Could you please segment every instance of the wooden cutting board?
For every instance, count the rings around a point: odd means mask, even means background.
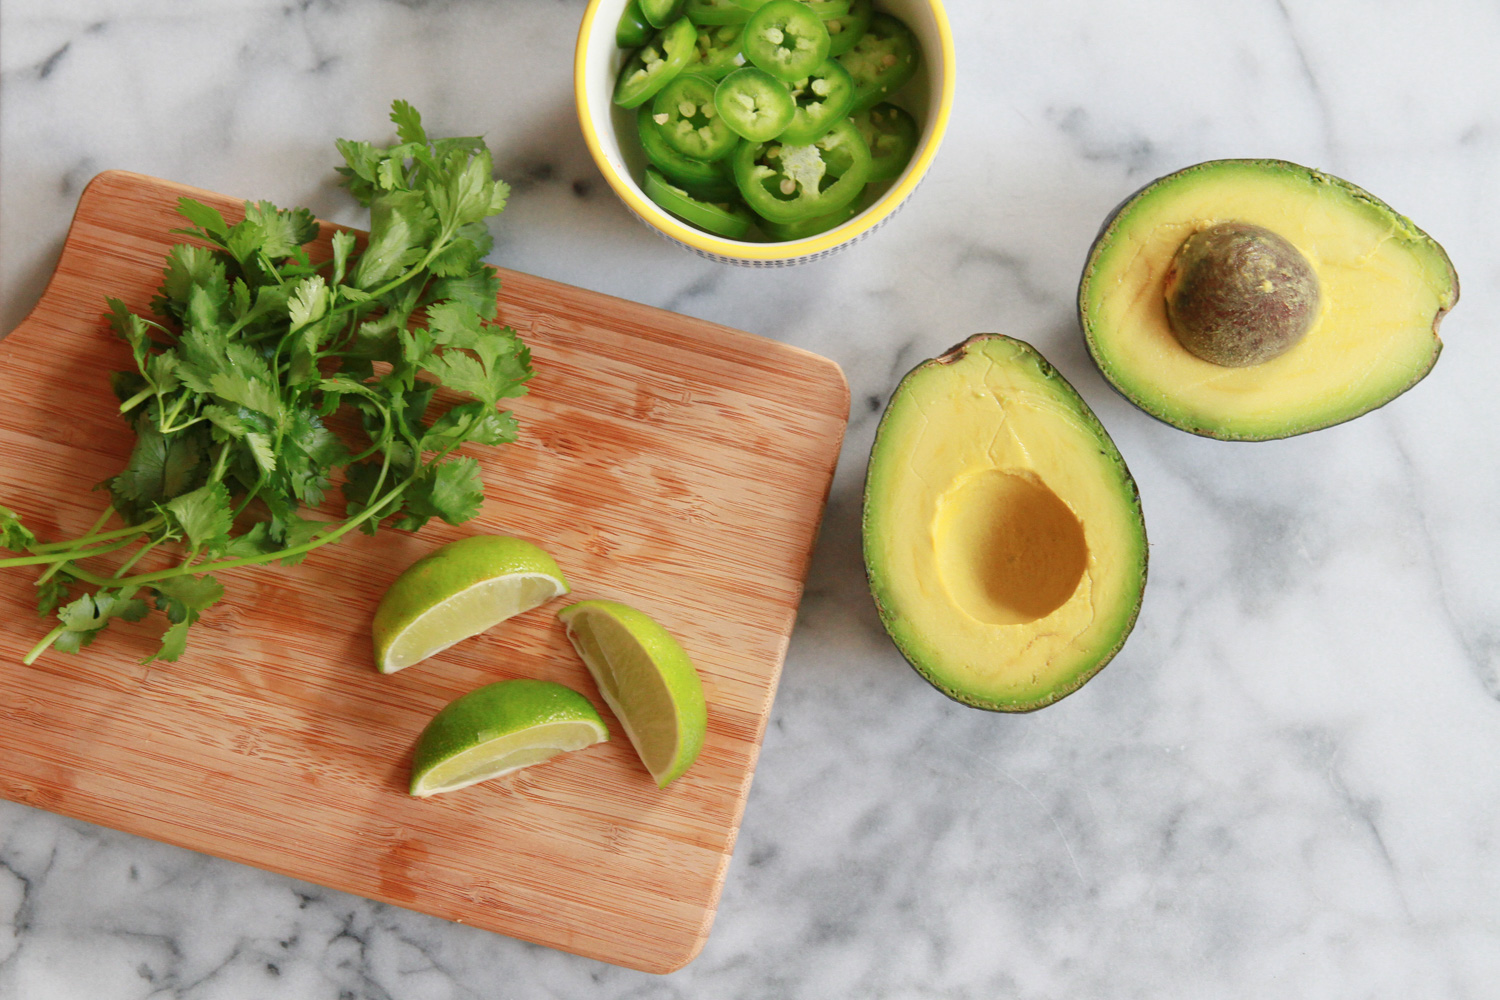
[[[162,621],[114,627],[76,657],[50,651],[29,668],[20,659],[51,625],[35,616],[32,568],[0,570],[0,797],[609,962],[660,973],[683,966],[702,949],[715,914],[848,415],[848,387],[834,362],[751,334],[505,270],[499,313],[532,347],[537,378],[517,405],[522,441],[503,448],[476,447],[488,493],[482,513],[467,525],[349,537],[292,568],[246,568],[221,574],[228,596],[205,616],[181,662],[144,665]],[[146,313],[184,194],[240,217],[236,200],[135,174],[100,174],[84,192],[53,279],[33,313],[0,346],[0,499],[47,541],[87,531],[107,501],[91,487],[120,470],[133,442],[109,389],[108,374],[132,363],[101,317],[107,293]],[[657,790],[564,637],[553,602],[392,677],[374,671],[368,625],[382,591],[406,565],[441,543],[476,532],[510,533],[537,541],[559,560],[578,598],[615,597],[647,611],[674,632],[698,664],[708,699],[707,743],[694,769],[667,790]],[[430,801],[408,797],[409,753],[422,726],[447,701],[482,684],[512,677],[550,678],[591,697],[614,732],[612,741]]]

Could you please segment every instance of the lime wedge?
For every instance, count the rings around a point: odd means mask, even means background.
[[[455,790],[535,764],[562,752],[576,750],[608,739],[608,732],[596,709],[583,695],[563,685],[546,681],[521,679],[492,683],[459,697],[437,713],[419,736],[414,753],[410,793],[418,798]]]
[[[568,637],[594,677],[604,700],[614,712],[648,771],[661,788],[682,775],[695,760],[703,745],[706,728],[706,707],[701,681],[686,652],[662,626],[643,613],[617,601],[586,600],[563,608],[557,615],[567,627]]]
[[[509,536],[479,535],[452,542],[419,559],[393,582],[377,608],[372,629],[376,662],[381,673],[393,673],[433,655],[504,620],[568,592],[568,586],[558,565],[546,552],[530,542]]]

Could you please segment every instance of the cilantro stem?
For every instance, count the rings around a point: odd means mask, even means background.
[[[26,665],[30,665],[58,639],[62,634],[68,630],[66,625],[60,624],[53,629],[24,656],[22,662]]]
[[[126,413],[142,402],[146,399],[156,394],[157,389],[153,386],[140,391],[120,404],[119,408],[119,412]]]
[[[8,568],[37,565],[62,564],[76,559],[89,558],[109,553],[130,545],[134,539],[124,538],[89,549],[72,549],[29,556],[16,557],[0,560],[0,568]]]
[[[115,581],[109,578],[103,577],[82,568],[73,563],[63,563],[62,565],[67,573],[78,580],[96,587],[106,587],[112,585]]]
[[[333,529],[300,545],[252,556],[220,560],[190,567],[186,565],[105,582],[123,587],[137,587],[192,572],[210,572],[260,564],[307,553],[336,540],[377,514],[382,517],[390,512],[387,508],[415,478],[414,474],[396,486],[377,502],[371,505],[359,514],[346,520]]]
[[[415,276],[424,272],[434,259],[444,250],[454,237],[457,228],[445,227],[422,260],[374,290],[368,293],[371,299],[379,299]],[[349,302],[330,310],[330,315],[335,315],[367,302]]]
[[[143,545],[134,553],[112,574],[115,579],[123,578],[126,574],[138,561],[155,547],[165,541],[167,536],[163,535]]]
[[[106,532],[98,532],[97,527],[88,534],[68,541],[51,543],[35,546],[33,551],[40,553],[48,553],[66,551],[74,551],[80,548],[122,537],[131,536],[152,531],[162,523],[162,517],[157,515],[139,524]],[[114,511],[111,507],[100,520],[99,525],[103,524]]]

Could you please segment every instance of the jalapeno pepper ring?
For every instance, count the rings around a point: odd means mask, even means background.
[[[685,191],[671,185],[655,170],[647,169],[644,188],[647,196],[665,210],[706,231],[730,239],[739,239],[747,234],[754,221],[749,212],[742,207],[730,204],[715,204],[698,200]]]
[[[771,222],[783,225],[816,216],[830,214],[852,202],[862,191],[868,179],[871,166],[870,152],[854,124],[846,119],[812,145],[790,146],[775,140],[768,143],[743,142],[736,150],[732,159],[736,181],[749,209]]]
[[[856,91],[852,77],[836,60],[830,59],[825,61],[807,77],[792,84],[791,94],[796,106],[793,119],[780,136],[783,142],[798,145],[811,143],[826,133],[838,122],[847,116],[855,101]]]
[[[684,16],[662,30],[649,42],[636,51],[624,65],[618,78],[613,97],[614,103],[625,108],[638,107],[654,96],[674,77],[683,71],[695,57],[697,32],[691,22]]]
[[[743,138],[757,143],[778,137],[794,119],[796,112],[795,100],[784,84],[757,67],[745,67],[727,76],[719,83],[714,96],[715,104],[724,123]]]
[[[782,81],[791,82],[805,77],[827,58],[831,41],[821,19],[805,5],[794,0],[770,0],[753,13],[746,25],[744,39],[744,52],[749,61]]]
[[[714,161],[727,155],[739,141],[739,136],[719,114],[714,101],[716,83],[708,77],[683,72],[668,82],[655,97],[652,104],[652,122],[666,145],[685,156],[702,161]]]

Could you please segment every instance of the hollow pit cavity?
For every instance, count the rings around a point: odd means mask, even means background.
[[[934,528],[938,571],[952,599],[968,616],[992,625],[1024,624],[1043,618],[1064,604],[1076,590],[1087,565],[1088,551],[1082,526],[1067,505],[1032,472],[991,468],[958,479],[939,500]]]

